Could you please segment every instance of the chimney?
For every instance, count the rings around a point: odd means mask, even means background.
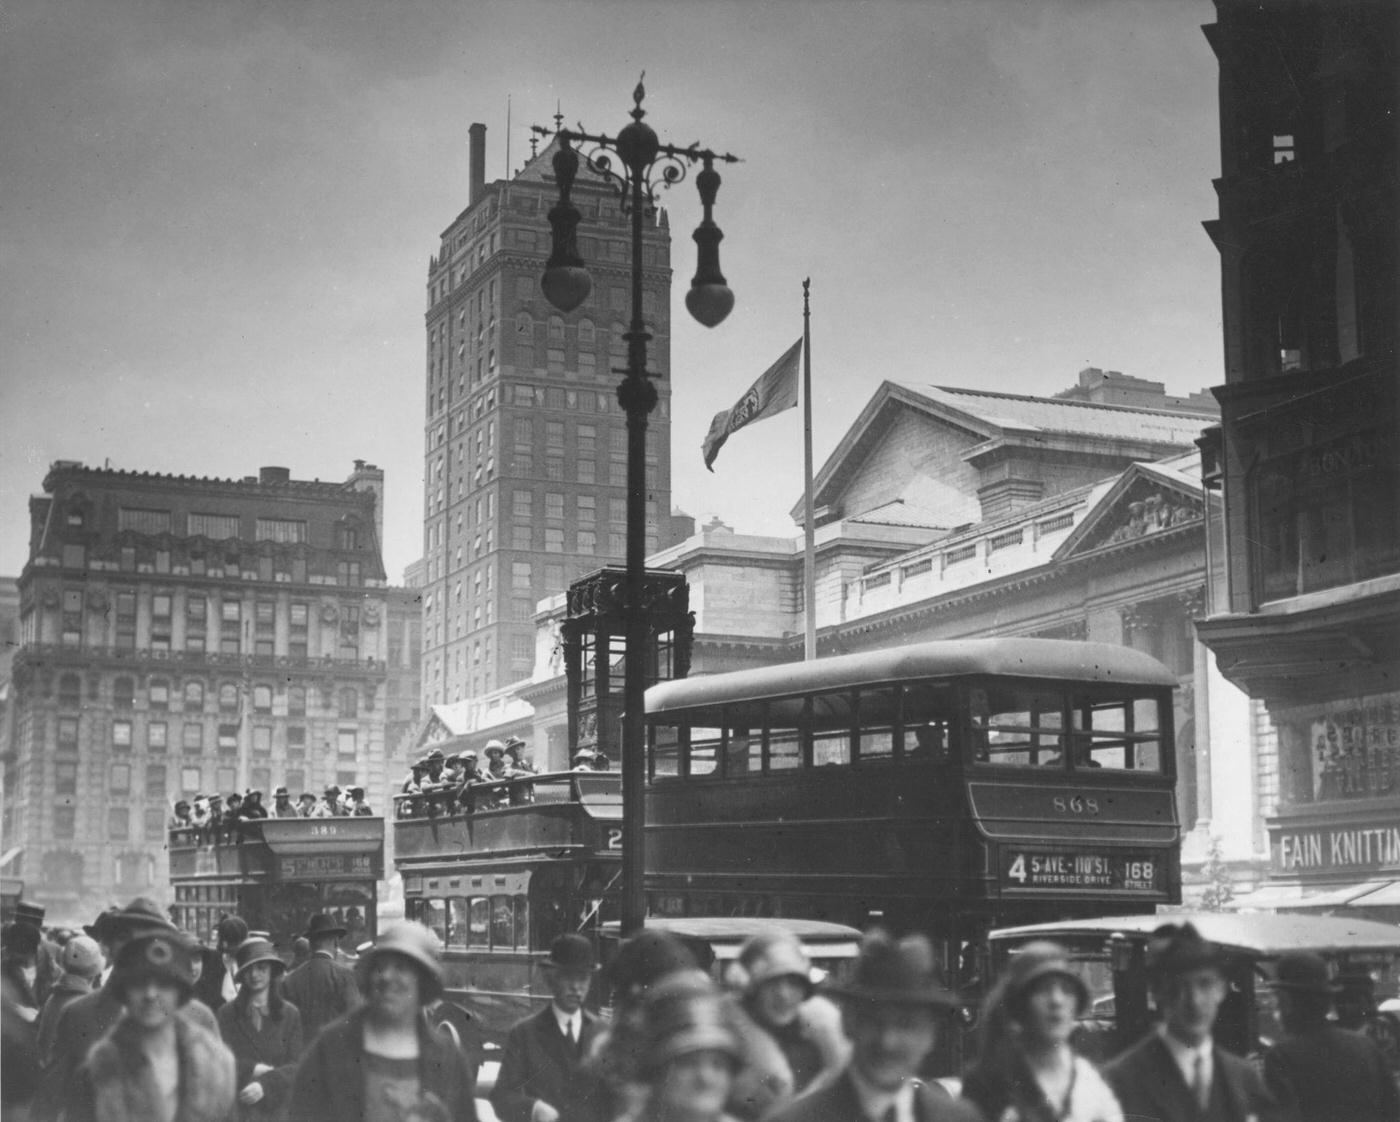
[[[469,205],[474,204],[483,193],[485,182],[485,147],[486,127],[485,123],[473,123],[469,128],[469,172],[470,180]]]

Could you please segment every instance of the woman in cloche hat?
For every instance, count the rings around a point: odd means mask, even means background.
[[[389,925],[377,941],[359,957],[356,968],[366,1003],[325,1028],[305,1056],[297,1072],[286,1117],[302,1122],[355,1122],[362,1119],[399,1118],[425,1122],[475,1122],[474,1077],[465,1056],[429,1025],[423,1009],[443,990],[440,951],[434,934],[420,924],[403,921]]]
[[[636,1063],[643,1086],[640,1108],[625,1116],[628,1122],[720,1122],[727,1117],[725,1107],[742,1060],[741,1045],[733,1023],[732,1006],[708,978],[698,971],[685,971],[662,981],[645,995],[640,1011],[642,1047]]]
[[[986,998],[978,1057],[963,1079],[962,1096],[976,1104],[986,1118],[1001,1122],[1123,1122],[1123,1113],[1114,1095],[1089,1061],[1075,1053],[1070,1041],[1079,1017],[1090,1008],[1089,990],[1061,946],[1045,940],[1026,944],[1013,958]]]
[[[172,1119],[181,1122],[226,1122],[232,1111],[235,1093],[235,1063],[232,1055],[216,1034],[185,1014],[184,1009],[194,990],[189,943],[176,931],[157,931],[136,936],[121,945],[105,989],[121,1002],[124,1012],[110,1031],[93,1046],[72,1080],[64,1113],[66,1122],[147,1122],[152,1119]]]
[[[236,998],[220,1007],[216,1014],[223,1040],[234,1053],[237,1065],[239,1116],[246,1121],[277,1118],[285,1102],[303,1045],[302,1021],[297,1007],[283,999],[280,982],[286,966],[266,937],[251,936],[239,945],[235,954],[235,981],[239,989]]]

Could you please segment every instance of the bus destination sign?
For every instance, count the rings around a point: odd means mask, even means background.
[[[282,856],[278,858],[280,879],[284,881],[338,878],[374,878],[375,872],[372,857],[368,854],[343,854],[334,854]]]
[[[1154,856],[1138,854],[1068,853],[1004,848],[1002,852],[1001,882],[1005,889],[1052,890],[1056,889],[1137,892],[1165,892],[1162,880],[1163,863]]]

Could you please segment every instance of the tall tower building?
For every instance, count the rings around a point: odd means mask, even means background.
[[[106,903],[139,894],[161,897],[169,888],[163,848],[172,799],[253,788],[319,792],[325,784],[364,785],[381,807],[387,794],[385,739],[390,654],[394,652],[395,613],[385,581],[377,528],[383,471],[360,460],[346,482],[294,481],[286,468],[270,467],[239,481],[93,468],[58,460],[43,481],[44,494],[31,499],[30,557],[19,579],[19,644],[13,662],[11,737],[0,760],[5,778],[0,805],[6,847],[21,847],[8,868],[56,922],[86,921]]]
[[[582,168],[572,198],[582,213],[578,245],[593,277],[592,295],[574,312],[562,315],[545,300],[539,283],[550,249],[549,211],[557,198],[550,143],[511,178],[485,183],[485,125],[471,125],[469,206],[446,227],[428,268],[423,595],[423,705],[473,698],[530,676],[534,658],[536,605],[586,571],[625,559],[627,430],[615,390],[626,362],[631,266],[629,230],[613,186]],[[660,404],[650,417],[647,450],[647,552],[663,547],[670,504],[669,228],[660,210],[644,231],[644,317],[650,334],[649,371],[656,376]]]

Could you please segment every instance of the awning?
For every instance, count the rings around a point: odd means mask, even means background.
[[[1386,882],[1379,882],[1380,887],[1374,887],[1364,895],[1351,901],[1350,906],[1355,907],[1376,907],[1383,906],[1400,907],[1400,880]]]
[[[1230,904],[1230,910],[1270,910],[1309,911],[1333,909],[1344,907],[1391,906],[1400,905],[1400,881],[1382,880],[1369,880],[1312,891],[1311,886],[1282,884],[1265,884],[1249,894],[1235,897]]]
[[[1387,881],[1366,881],[1336,887],[1331,889],[1305,895],[1299,903],[1287,905],[1291,908],[1301,908],[1309,910],[1336,908],[1346,906],[1358,906],[1354,903],[1361,897],[1387,887],[1391,883]]]

